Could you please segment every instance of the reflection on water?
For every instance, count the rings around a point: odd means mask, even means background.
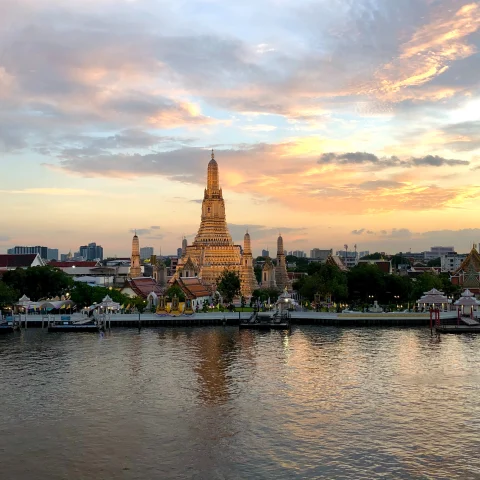
[[[0,338],[1,386],[0,449],[2,453],[2,479],[118,478],[127,479],[164,478],[357,478],[480,478],[479,441],[480,336],[445,336],[438,340],[427,330],[304,328],[293,329],[292,333],[241,331],[231,328],[116,330],[101,336],[86,334],[50,334],[37,330]]]

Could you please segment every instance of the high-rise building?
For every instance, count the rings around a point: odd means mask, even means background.
[[[315,248],[310,251],[310,258],[320,260],[325,260],[329,257],[328,256],[333,254],[333,250],[331,249],[323,249]]]
[[[47,251],[47,260],[53,260],[58,261],[59,257],[59,250],[57,249],[52,249],[48,248]]]
[[[296,250],[294,251],[290,251],[289,250],[288,255],[294,256],[298,258],[302,258],[306,257],[306,253],[303,251]]]
[[[154,253],[154,248],[152,247],[143,247],[141,248],[140,249],[140,259],[143,260],[150,259],[151,257]]]
[[[48,259],[48,247],[42,246],[16,246],[7,250],[7,254],[39,254],[42,259]]]
[[[445,246],[447,247],[439,246],[434,246],[430,248],[430,251],[426,251],[422,253],[424,253],[424,260],[429,261],[429,260],[433,260],[441,257],[445,255],[454,253],[455,251],[453,246]]]
[[[103,248],[99,245],[93,242],[86,245],[80,246],[78,254],[76,252],[75,257],[81,257],[87,261],[99,260],[103,260]]]
[[[269,250],[266,249],[262,249],[262,253],[261,256],[264,257],[269,257]]]
[[[177,257],[179,257],[179,259],[182,255],[182,248],[180,247],[178,248],[177,249]]]
[[[336,252],[336,256],[340,257],[343,261],[344,265],[348,268],[352,268],[358,264],[359,256],[358,252],[354,251],[351,251],[341,250]]]
[[[448,252],[440,257],[441,271],[444,272],[454,272],[459,269],[463,262],[466,258],[468,254],[458,254],[455,252]]]

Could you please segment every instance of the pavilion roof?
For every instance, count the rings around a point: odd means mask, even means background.
[[[480,305],[480,301],[478,301],[475,297],[474,293],[473,293],[468,289],[467,289],[462,292],[460,299],[455,302],[455,305],[468,306],[478,306]]]
[[[444,303],[448,303],[448,299],[444,294],[444,292],[438,290],[434,288],[427,292],[424,292],[424,294],[416,303],[438,304]]]

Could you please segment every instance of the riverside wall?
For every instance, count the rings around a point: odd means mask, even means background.
[[[307,312],[292,312],[290,319],[291,325],[310,325],[344,327],[416,327],[421,326],[426,327],[430,325],[429,313],[341,313]],[[198,313],[190,316],[182,315],[176,317],[160,316],[153,314],[114,314],[104,317],[108,327],[140,328],[151,327],[173,327],[228,326],[237,326],[242,321],[248,320],[252,312],[218,312],[210,313]],[[22,328],[40,328],[47,325],[47,318],[39,315],[21,315],[20,319]],[[441,316],[442,320],[451,320],[456,318],[456,312],[442,312]],[[72,320],[84,318],[79,315],[71,315]],[[60,320],[61,316],[55,316]]]

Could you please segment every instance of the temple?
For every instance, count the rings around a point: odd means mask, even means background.
[[[291,290],[291,282],[288,276],[286,264],[286,259],[283,242],[283,238],[280,234],[277,240],[277,261],[275,269],[275,277],[276,287],[280,290]]]
[[[137,235],[135,231],[135,234],[132,240],[132,246],[131,265],[129,274],[130,278],[134,278],[141,277],[142,275],[140,263],[140,253],[139,240]]]
[[[204,192],[200,227],[192,244],[188,246],[185,238],[182,244],[182,256],[179,260],[174,277],[172,278],[171,283],[178,278],[195,277],[201,279],[202,283],[214,291],[218,279],[226,269],[237,271],[241,281],[241,294],[245,297],[250,297],[254,289],[258,288],[253,269],[253,261],[250,243],[250,236],[247,231],[244,240],[244,249],[243,254],[239,245],[234,245],[227,226],[224,200],[219,180],[219,169],[212,150],[211,159],[208,165],[207,176],[207,187]]]
[[[460,266],[451,276],[451,280],[452,284],[457,285],[465,289],[468,289],[475,294],[480,294],[480,255],[477,250],[475,245],[473,245],[472,249]]]
[[[266,257],[262,270],[262,288],[266,288],[291,291],[292,289],[292,283],[288,275],[282,235],[280,234],[277,240],[277,250],[276,265],[274,265],[270,257]]]

